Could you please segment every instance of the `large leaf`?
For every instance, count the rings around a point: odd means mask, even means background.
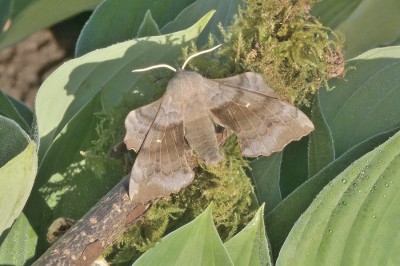
[[[96,174],[91,167],[87,167],[86,161],[79,151],[84,151],[94,144],[92,142],[96,137],[96,126],[100,120],[92,114],[102,111],[99,95],[94,98],[68,123],[55,140],[48,152],[48,156],[43,160],[38,173],[39,178],[35,184],[34,188],[24,211],[36,232],[43,237],[46,233],[47,229],[54,220],[60,217],[67,217],[73,219],[79,219],[83,215],[105,194],[119,181],[122,174],[120,171],[107,171],[102,175]],[[38,239],[37,249],[38,255],[48,247],[47,241],[42,237]],[[41,210],[39,213],[37,209]]]
[[[151,36],[156,36],[161,35],[161,33],[159,29],[157,24],[153,18],[150,10],[147,10],[144,18],[138,30],[137,34],[137,38]]]
[[[143,20],[146,11],[150,10],[154,19],[161,28],[168,22],[175,18],[181,10],[195,0],[185,0],[181,1],[171,0],[157,0],[149,1],[127,0],[105,0],[97,7],[83,29],[79,37],[76,48],[76,55],[80,56],[96,49],[104,48],[113,44],[129,40],[137,36],[138,30]],[[184,28],[194,24],[195,20],[192,24],[187,24]]]
[[[400,225],[399,221],[400,213],[400,180],[399,176],[400,168],[400,133],[398,133],[383,144],[361,158],[354,163],[334,179],[329,185],[325,187],[294,226],[284,244],[277,260],[277,265],[342,265],[343,263],[351,265],[400,265],[400,257],[398,251],[400,247],[399,237],[400,233]]]
[[[251,171],[250,174],[254,183],[256,195],[260,204],[264,202],[267,207],[267,213],[270,211],[278,204],[282,201],[279,182],[280,178],[280,170],[282,158],[282,152],[278,152],[271,155],[267,157],[260,157],[252,161],[250,164]]]
[[[18,41],[41,29],[48,27],[67,18],[86,10],[90,10],[101,1],[99,0],[88,0],[84,1],[78,0],[71,0],[67,1],[61,0],[27,0],[23,1],[13,1],[12,12],[10,17],[11,25],[7,31],[3,32],[0,36],[0,49],[1,49],[13,44]]]
[[[357,159],[366,153],[372,150],[376,147],[381,144],[394,134],[398,129],[377,135],[357,145],[348,151],[321,171],[299,187],[279,204],[271,213],[267,214],[266,220],[267,229],[274,256],[276,258],[280,249],[291,229],[300,216],[309,206],[318,193],[334,178],[347,167]]]
[[[186,30],[167,35],[139,39],[116,44],[112,46],[94,51],[79,58],[72,60],[58,68],[42,85],[38,93],[36,101],[36,111],[41,142],[40,151],[40,159],[46,153],[52,142],[71,119],[89,102],[101,91],[103,108],[109,109],[119,105],[124,92],[132,91],[139,86],[146,97],[137,97],[137,105],[144,105],[145,101],[154,97],[155,92],[151,90],[151,82],[142,80],[138,81],[144,74],[138,73],[132,74],[132,70],[140,67],[147,66],[161,62],[172,63],[180,56],[182,46],[195,39],[205,26],[214,12],[210,12],[194,25]]]
[[[255,216],[244,229],[227,242],[224,244],[235,266],[245,266],[272,265],[272,261],[270,255],[270,251],[265,232],[264,219],[264,205],[262,205],[257,212]]]
[[[34,116],[32,110],[29,108],[22,102],[10,96],[7,96],[10,101],[17,110],[18,112],[28,125],[32,126],[34,118]]]
[[[309,137],[308,156],[308,175],[309,177],[313,176],[330,163],[335,160],[335,153],[332,135],[330,130],[322,113],[319,101],[317,96],[313,104],[311,114],[313,123],[315,126],[315,130],[311,133]]]
[[[280,181],[280,185],[282,198],[284,198],[288,195],[299,186],[305,182],[308,178],[308,148],[309,136],[307,136],[298,141],[294,141],[287,145],[283,151],[282,161],[281,166]]]
[[[229,255],[223,244],[213,223],[211,209],[209,206],[205,211],[194,220],[163,238],[161,242],[141,256],[133,265],[135,266],[146,265],[190,265],[194,266],[199,265],[233,265]]]
[[[165,34],[184,29],[187,25],[191,25],[199,19],[205,14],[211,10],[215,10],[217,11],[204,30],[200,35],[198,39],[197,44],[201,46],[207,43],[208,39],[210,33],[217,37],[217,38],[221,36],[221,34],[217,26],[220,22],[225,28],[229,26],[237,13],[241,0],[227,0],[223,1],[205,0],[198,0],[189,6],[185,9],[172,21],[166,25],[160,31]]]
[[[1,208],[0,217],[0,234],[6,229],[11,226],[15,219],[19,216],[27,200],[33,185],[37,169],[37,158],[35,144],[32,140],[28,145],[25,150],[11,160],[0,168],[0,210]]]
[[[0,116],[0,155],[1,153],[0,160],[0,167],[1,167],[24,150],[29,143],[30,139],[27,133],[14,121],[1,115]]]
[[[326,26],[331,28],[335,28],[348,18],[360,4],[364,0],[354,0],[350,1],[346,0],[323,0],[318,2],[313,6],[312,10],[312,14],[318,18],[319,18],[322,23]]]
[[[21,213],[12,226],[6,237],[2,242],[0,239],[0,265],[29,265],[29,261],[34,257],[36,249],[36,244],[38,237],[36,233],[31,226],[24,213]]]
[[[333,80],[329,85],[336,88],[332,91],[321,90],[319,94],[322,111],[327,123],[331,130],[335,148],[336,155],[339,156],[355,145],[370,137],[382,132],[388,131],[400,125],[400,74],[400,46],[393,47],[381,48],[372,50],[348,62],[348,66],[354,68],[349,70],[346,76],[346,80],[341,79]]]
[[[17,122],[20,127],[25,130],[28,134],[30,130],[30,126],[29,126],[32,122],[32,112],[24,105],[18,101],[7,95],[1,91],[0,92],[0,114]],[[27,116],[27,114],[30,114],[30,117]]]
[[[4,0],[0,1],[0,29],[2,30],[10,14],[11,0]]]
[[[394,44],[400,40],[400,22],[398,14],[400,13],[400,1],[390,0],[383,1],[369,0],[357,0],[353,1],[339,0],[325,0],[314,7],[313,14],[320,18],[325,24],[342,32],[345,36],[346,58],[352,58],[372,48]]]

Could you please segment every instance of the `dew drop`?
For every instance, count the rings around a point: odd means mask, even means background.
[[[365,207],[364,212],[368,212],[368,211]]]
[[[387,183],[386,182],[385,187],[389,187],[389,184]]]
[[[347,183],[347,180],[346,179],[342,179],[342,183],[345,183],[343,184]]]
[[[372,217],[373,217],[374,219],[378,217],[374,214]]]

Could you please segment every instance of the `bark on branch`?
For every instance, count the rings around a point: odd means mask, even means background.
[[[32,265],[89,265],[100,256],[104,249],[113,243],[128,227],[145,213],[149,205],[139,204],[131,201],[128,194],[129,175],[120,182],[107,194],[82,218],[54,244]]]

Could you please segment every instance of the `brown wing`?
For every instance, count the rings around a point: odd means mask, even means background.
[[[182,188],[188,185],[194,179],[194,173],[187,163],[184,152],[189,148],[184,138],[184,134],[181,110],[171,101],[163,101],[161,105],[154,121],[147,135],[132,169],[129,187],[129,193],[131,200],[139,202],[146,202],[152,199],[168,196],[172,193],[176,193]]]
[[[276,98],[275,92],[267,85],[265,84],[261,75],[251,72],[247,72],[234,76],[222,79],[212,79],[212,82],[213,81],[224,84],[230,86],[260,93],[271,97]]]
[[[255,89],[250,87],[245,89],[229,84],[224,84],[221,82],[209,80],[209,94],[209,102],[210,110],[214,120],[219,124],[232,130],[238,136],[242,151],[245,156],[254,157],[261,155],[267,156],[274,152],[280,151],[289,143],[294,140],[298,140],[312,131],[314,127],[308,117],[295,107],[287,103],[260,93]]]
[[[125,136],[124,141],[128,149],[133,149],[138,152],[143,143],[146,136],[155,118],[161,103],[162,99],[159,100],[132,111],[128,114],[125,120],[126,135]]]

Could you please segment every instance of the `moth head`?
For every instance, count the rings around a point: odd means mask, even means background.
[[[211,52],[217,49],[221,46],[221,44],[214,47],[194,54],[188,57],[179,70],[184,70],[186,66],[189,62],[193,58],[203,54]],[[175,72],[179,71],[178,70],[171,66],[167,64],[159,64],[157,65],[151,66],[146,68],[138,69],[133,70],[132,72],[143,72],[154,69],[159,68],[167,68]]]

